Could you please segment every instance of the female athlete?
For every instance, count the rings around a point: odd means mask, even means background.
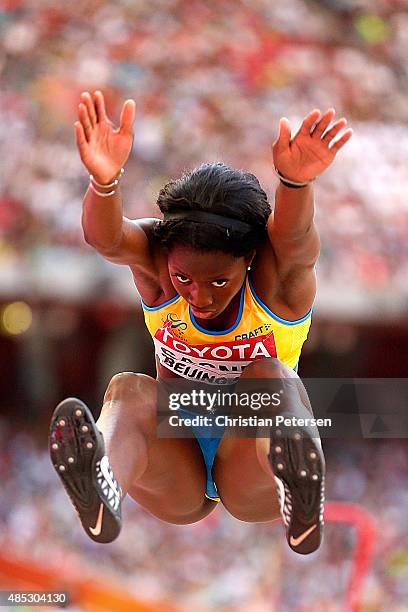
[[[345,119],[334,120],[335,110],[309,112],[293,139],[288,119],[281,118],[279,134],[273,146],[273,163],[280,179],[273,212],[255,175],[217,163],[203,165],[162,187],[157,201],[164,218],[131,220],[123,216],[119,181],[132,147],[135,102],[125,101],[117,129],[107,116],[102,92],[82,93],[75,130],[79,154],[91,178],[84,200],[82,221],[85,240],[110,262],[129,265],[141,297],[146,323],[155,343],[157,379],[138,373],[125,372],[114,376],[108,386],[98,422],[84,403],[72,397],[60,403],[53,415],[50,432],[50,457],[77,511],[87,534],[97,542],[111,542],[121,529],[121,501],[127,493],[159,519],[176,524],[195,523],[210,513],[220,500],[233,516],[248,523],[270,521],[282,516],[289,546],[303,555],[318,549],[322,538],[325,465],[319,438],[306,427],[298,427],[293,435],[286,435],[278,428],[271,428],[268,437],[239,438],[227,435],[207,436],[197,427],[191,437],[158,437],[156,416],[158,387],[177,377],[207,383],[251,384],[252,389],[278,378],[290,383],[278,409],[284,415],[311,415],[310,402],[296,372],[302,346],[308,334],[316,288],[315,265],[319,252],[319,237],[315,226],[312,181],[332,163],[337,152],[352,136]]]

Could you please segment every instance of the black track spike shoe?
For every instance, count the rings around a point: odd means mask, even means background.
[[[282,518],[285,526],[287,540],[291,549],[300,554],[309,554],[318,549],[322,540],[324,521],[323,522],[325,477],[325,461],[321,446],[320,438],[311,436],[307,429],[302,427],[291,427],[290,432],[279,427],[270,429],[270,451],[268,457],[275,477]],[[318,435],[314,428],[313,436]]]
[[[62,401],[55,410],[51,422],[50,429],[49,448],[52,463],[78,513],[83,527],[90,538],[99,543],[107,543],[112,541],[119,535],[121,527],[121,489],[114,476],[107,457],[102,433],[98,430],[91,412],[83,402],[75,398],[69,398]]]

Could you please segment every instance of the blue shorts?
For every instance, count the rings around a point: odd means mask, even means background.
[[[206,485],[205,496],[210,499],[219,502],[220,498],[212,475],[212,469],[218,447],[226,428],[223,426],[217,426],[214,422],[211,427],[203,426],[191,426],[191,430],[199,445],[203,456],[206,470]],[[184,417],[191,418],[196,417],[198,413],[181,408],[177,409]],[[165,389],[169,389],[165,379],[158,377],[157,380]],[[209,413],[208,418],[216,416]]]
[[[213,423],[212,428],[201,426],[191,426],[194,435],[200,447],[203,456],[206,469],[206,487],[205,496],[214,501],[220,501],[217,489],[212,474],[212,469],[216,453],[225,430],[225,426],[220,426]],[[198,414],[182,408],[178,408],[180,413],[189,418],[196,416]],[[210,413],[209,418],[213,417]]]
[[[200,447],[204,459],[206,470],[206,487],[205,496],[210,499],[216,501],[221,501],[212,474],[212,469],[217,450],[226,428],[223,426],[219,426],[214,423],[211,428],[202,426],[191,426],[194,435]],[[179,408],[179,412],[190,418],[197,416],[197,413],[181,408]],[[296,373],[298,369],[298,363],[294,367],[293,369]],[[159,381],[165,385],[165,379],[159,379]],[[215,415],[208,414],[210,418]]]

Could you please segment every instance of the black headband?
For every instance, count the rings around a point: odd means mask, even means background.
[[[213,224],[229,229],[237,230],[243,232],[249,232],[254,228],[249,224],[239,220],[208,212],[192,210],[186,210],[188,211],[170,212],[164,213],[164,221],[182,220]]]

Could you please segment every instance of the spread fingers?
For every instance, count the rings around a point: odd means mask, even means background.
[[[347,122],[346,118],[341,118],[333,124],[333,125],[324,135],[322,139],[327,145],[328,145],[335,136],[346,126]]]
[[[81,93],[81,102],[86,106],[90,122],[93,128],[96,124],[98,119],[97,118],[96,110],[94,104],[92,97],[89,92],[86,91]]]
[[[81,102],[78,107],[78,112],[80,121],[84,130],[85,136],[89,143],[91,136],[93,130],[90,118],[88,113],[87,106]]]

